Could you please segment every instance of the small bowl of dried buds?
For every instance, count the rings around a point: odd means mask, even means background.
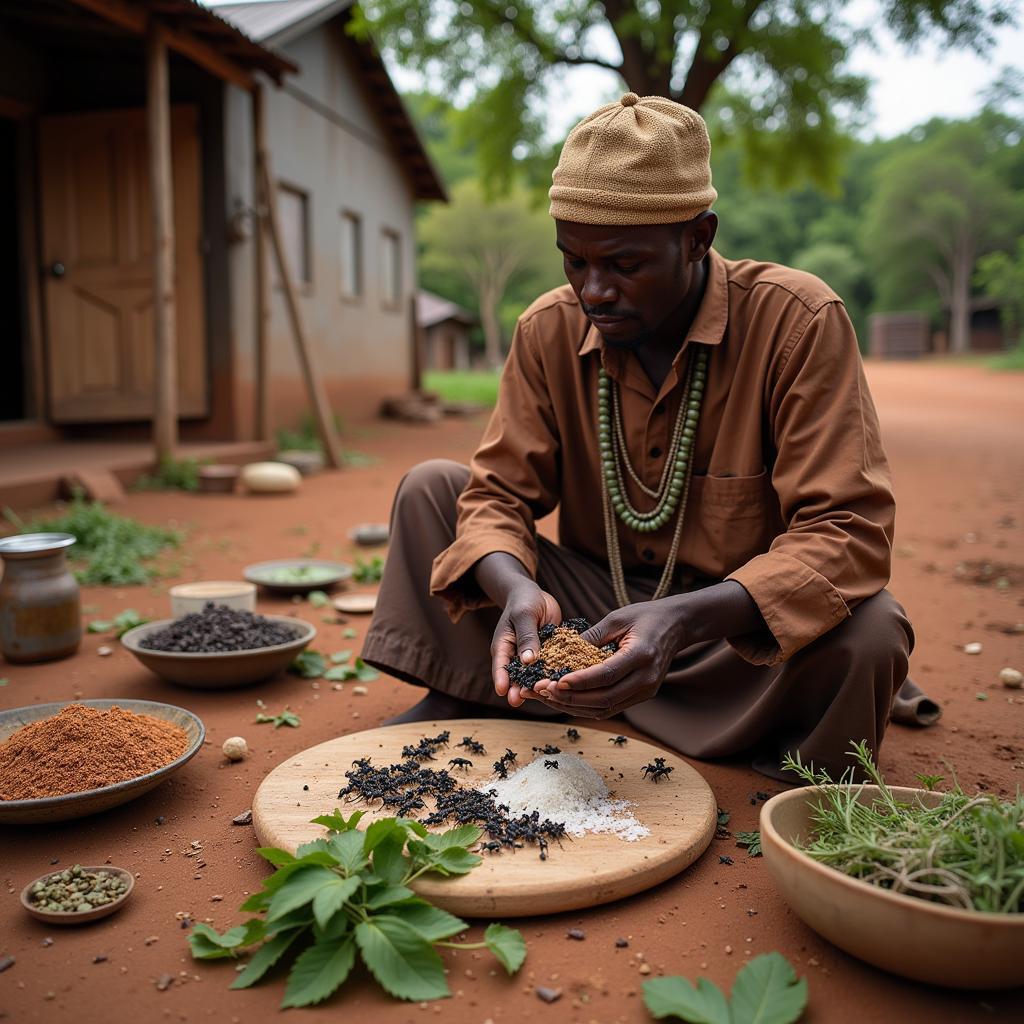
[[[32,917],[50,924],[69,925],[85,923],[111,915],[122,908],[133,891],[135,879],[131,872],[123,868],[108,866],[75,866],[46,874],[28,884],[22,891],[20,899],[23,906]]]

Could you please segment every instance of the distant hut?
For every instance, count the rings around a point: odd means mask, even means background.
[[[429,370],[467,370],[471,366],[470,348],[471,330],[479,324],[479,320],[472,312],[434,293],[420,289],[416,299],[417,321],[421,331],[423,350],[423,367]]]

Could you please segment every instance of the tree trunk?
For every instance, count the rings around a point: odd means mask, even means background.
[[[485,346],[485,361],[488,368],[494,370],[498,369],[503,365],[502,342],[498,305],[499,291],[488,285],[480,287],[479,294],[479,304],[481,323],[484,334]]]
[[[952,270],[952,281],[950,299],[950,351],[954,353],[967,353],[970,349],[970,286],[974,260],[973,247],[966,244],[960,244],[955,252]]]

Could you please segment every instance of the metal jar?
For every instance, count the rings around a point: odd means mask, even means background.
[[[0,586],[0,651],[8,662],[27,663],[64,658],[76,652],[82,635],[79,585],[67,564],[67,550],[75,541],[75,536],[63,533],[20,534],[0,540],[0,556],[3,560],[4,571]]]

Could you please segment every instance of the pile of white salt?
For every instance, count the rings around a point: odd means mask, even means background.
[[[587,832],[616,834],[621,839],[632,842],[649,835],[649,830],[628,812],[632,804],[624,800],[612,800],[603,778],[581,755],[564,753],[557,755],[543,755],[503,779],[486,787],[496,792],[495,803],[508,805],[511,817],[538,811],[541,818],[563,823],[569,835],[580,836]],[[552,762],[557,763],[557,768],[545,767]]]

